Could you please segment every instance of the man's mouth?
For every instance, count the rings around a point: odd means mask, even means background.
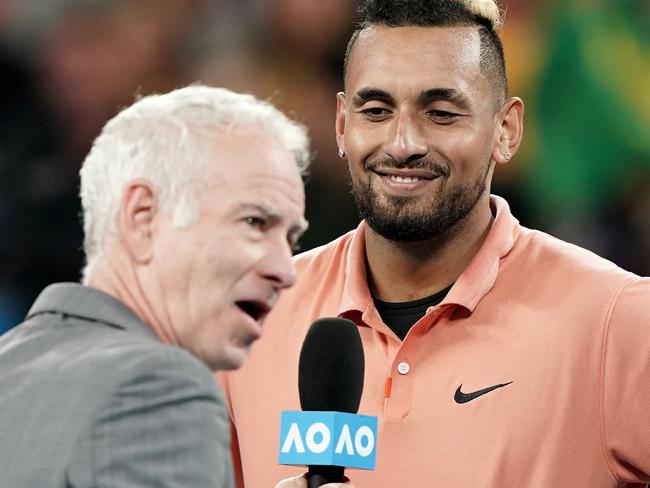
[[[418,169],[408,169],[386,168],[376,168],[372,171],[380,176],[387,177],[392,181],[399,183],[413,183],[425,180],[432,180],[441,175],[428,170]]]
[[[406,177],[395,175],[389,175],[389,179],[396,182],[401,183],[414,183],[420,181],[420,177],[412,177],[408,176]]]
[[[245,313],[251,317],[256,321],[259,321],[267,315],[271,309],[270,305],[266,303],[260,301],[248,300],[235,301],[235,304]]]
[[[401,168],[381,166],[377,166],[369,170],[373,173],[380,179],[383,190],[397,195],[414,196],[429,191],[430,187],[443,174],[428,168]]]

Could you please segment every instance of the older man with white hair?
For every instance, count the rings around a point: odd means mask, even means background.
[[[15,487],[228,487],[233,484],[229,444],[229,423],[223,399],[213,376],[214,370],[240,367],[252,343],[262,335],[262,322],[273,306],[281,290],[294,284],[292,249],[306,227],[302,178],[310,157],[306,130],[266,102],[218,88],[191,86],[167,94],[144,97],[109,121],[95,142],[80,172],[87,263],[82,284],[54,284],[42,291],[23,323],[0,339],[0,486]],[[306,486],[303,478],[283,482],[283,486]]]

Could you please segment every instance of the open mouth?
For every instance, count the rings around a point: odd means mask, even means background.
[[[242,300],[234,303],[245,313],[252,317],[256,321],[258,321],[264,317],[269,311],[269,307],[265,304],[261,302]]]
[[[438,175],[429,171],[423,170],[407,170],[409,171],[390,169],[375,169],[374,172],[380,176],[389,178],[389,180],[398,183],[416,183],[420,181],[429,181],[435,179]]]
[[[388,175],[390,180],[399,183],[414,183],[420,181],[421,178],[417,177],[411,177],[407,176],[407,177],[396,175]]]

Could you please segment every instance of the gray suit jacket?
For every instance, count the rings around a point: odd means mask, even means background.
[[[56,284],[45,289],[35,302],[24,323],[0,337],[0,488],[93,487],[148,487],[219,488],[232,486],[229,421],[222,396],[211,372],[203,363],[184,350],[161,343],[150,328],[120,302],[97,290],[77,284]]]

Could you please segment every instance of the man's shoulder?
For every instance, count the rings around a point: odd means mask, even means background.
[[[144,337],[130,331],[122,331],[123,333],[112,334],[104,337],[101,343],[93,347],[93,357],[87,361],[93,363],[93,370],[112,371],[104,374],[111,377],[115,388],[131,388],[168,387],[177,389],[184,388],[203,390],[216,398],[220,397],[220,392],[216,389],[212,372],[205,364],[187,350]]]
[[[294,256],[294,264],[299,272],[307,268],[311,268],[328,267],[334,264],[345,264],[354,237],[359,231],[357,228],[344,234],[330,242],[301,253]]]
[[[51,480],[61,476],[71,459],[81,459],[90,449],[79,449],[79,442],[96,439],[91,435],[100,424],[110,426],[121,419],[125,422],[140,412],[147,415],[142,424],[159,422],[178,405],[195,417],[202,411],[200,420],[213,419],[221,431],[227,431],[226,412],[222,397],[209,369],[188,352],[134,332],[103,324],[44,314],[15,328],[0,346],[0,389],[5,393],[0,400],[0,430],[7,437],[15,436],[22,439],[21,447],[10,451],[8,444],[0,443],[0,453],[13,456],[20,469],[37,461],[47,459],[47,469]],[[2,473],[9,478],[20,473],[14,469]],[[34,473],[34,486],[42,484],[38,473]],[[86,470],[90,464],[74,462],[75,469],[81,466]],[[174,419],[182,418],[180,410]],[[1,460],[0,467],[9,469]]]
[[[533,271],[538,270],[547,280],[553,276],[567,276],[572,278],[569,282],[604,279],[614,287],[639,277],[596,253],[580,246],[563,240],[541,231],[522,227],[522,231],[511,254],[515,257],[523,270],[527,266]]]
[[[29,364],[28,373],[33,377],[49,377],[51,382],[76,384],[79,390],[83,390],[86,383],[93,385],[92,390],[99,388],[110,389],[113,383],[122,382],[133,376],[146,376],[148,371],[159,370],[168,377],[185,377],[200,378],[207,385],[212,373],[199,359],[183,349],[165,344],[146,331],[125,328],[78,317],[66,317],[56,314],[44,314],[30,318],[0,338],[0,363],[5,371],[15,370],[27,373],[22,365]]]
[[[122,374],[126,377],[136,377],[140,375],[144,380],[155,379],[162,382],[168,381],[175,383],[180,383],[197,387],[205,387],[214,393],[219,393],[214,388],[215,384],[212,371],[202,361],[186,350],[179,347],[160,343],[140,343],[127,349],[122,348],[117,352],[122,359],[126,352],[130,359],[122,369]],[[111,353],[107,348],[107,356]],[[131,354],[135,353],[135,359]]]

